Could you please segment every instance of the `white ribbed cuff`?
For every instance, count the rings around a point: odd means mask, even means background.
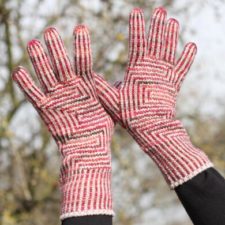
[[[171,189],[177,188],[176,187],[181,185],[190,180],[196,176],[200,173],[209,168],[214,167],[213,163],[210,162],[208,163],[196,170],[192,172],[192,173],[181,179],[171,183],[170,186]]]
[[[115,214],[113,210],[108,210],[101,209],[97,210],[90,210],[86,211],[76,212],[65,213],[60,216],[60,220],[61,220],[72,217],[84,216],[93,215],[109,215],[114,216]]]
[[[66,179],[62,179],[61,188],[62,200],[61,205],[61,214],[60,219],[77,216],[94,215],[104,214],[109,215],[113,215],[112,205],[111,186],[111,169],[105,168],[100,170],[98,169],[90,169],[84,170],[80,173],[73,173],[73,171],[68,171],[71,173],[67,173],[68,178]],[[72,176],[68,176],[68,175],[72,174]]]

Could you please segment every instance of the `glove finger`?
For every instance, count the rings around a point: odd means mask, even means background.
[[[122,84],[122,82],[120,81],[116,81],[113,85],[115,88],[120,89],[120,88]]]
[[[90,79],[92,79],[92,55],[90,41],[90,37],[88,28],[84,25],[79,25],[74,28],[74,33],[73,31],[74,37],[74,61],[75,73],[78,75],[86,76]]]
[[[169,19],[166,25],[165,34],[165,45],[164,60],[172,64],[176,63],[175,62],[175,57],[177,46],[178,41],[179,27],[179,22],[176,20],[172,18],[170,19]]]
[[[146,44],[145,29],[145,25],[144,16],[142,10],[138,8],[134,8],[136,9],[133,9],[130,15],[129,22],[129,66],[133,67],[136,62],[137,61],[143,58],[146,52]]]
[[[37,106],[38,104],[45,96],[37,86],[36,86],[28,73],[25,68],[21,67],[19,67],[12,73],[12,77],[13,79],[18,85],[28,99],[33,105]]]
[[[57,82],[57,80],[51,67],[48,57],[43,48],[41,44],[38,40],[33,40],[29,42],[27,46],[27,50],[32,63],[36,73],[39,81],[44,92],[48,92]]]
[[[104,78],[96,74],[94,74],[94,79],[96,86],[96,91],[99,99],[101,103],[114,120],[120,122],[121,120],[120,112],[119,107],[119,92],[117,89],[117,88],[111,86],[108,82],[104,80]]]
[[[183,80],[190,68],[194,60],[195,56],[197,52],[197,47],[195,43],[188,43],[185,47],[182,53],[175,66],[174,71],[175,77],[174,75],[174,80],[173,82],[175,83],[177,90],[179,90]]]
[[[154,9],[154,11],[151,20],[150,25],[148,39],[148,53],[149,55],[158,59],[161,59],[163,54],[164,48],[163,44],[164,40],[165,25],[166,17],[167,13],[165,9],[161,7]]]
[[[73,69],[68,56],[63,42],[60,36],[55,28],[51,27],[45,30],[44,35],[45,42],[47,47],[56,73],[57,73],[59,81],[65,82],[65,81],[69,80],[75,76]]]

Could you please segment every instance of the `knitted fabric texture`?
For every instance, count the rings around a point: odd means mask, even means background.
[[[185,182],[204,170],[212,166],[212,164],[204,153],[199,149],[193,146],[187,134],[180,121],[175,120],[175,111],[176,97],[179,91],[181,84],[193,61],[197,49],[195,43],[188,43],[185,47],[179,59],[175,63],[175,56],[178,39],[179,25],[175,19],[166,20],[166,11],[161,7],[154,10],[149,29],[148,38],[145,34],[145,25],[143,12],[137,8],[133,10],[130,16],[129,31],[129,62],[124,82],[116,84],[117,88],[111,86],[101,77],[96,77],[96,86],[99,97],[102,103],[111,116],[127,129],[140,146],[157,164],[169,185],[173,188]]]
[[[62,195],[61,219],[74,216],[101,214],[113,215],[112,207],[111,186],[111,160],[110,145],[114,124],[111,118],[106,112],[98,100],[94,87],[89,33],[85,26],[81,25],[75,28],[74,32],[75,68],[73,69],[68,57],[63,43],[58,33],[55,28],[47,28],[44,34],[44,37],[53,67],[51,65],[47,55],[44,50],[41,44],[38,40],[32,40],[28,45],[27,49],[39,81],[42,87],[42,91],[35,85],[27,71],[21,67],[17,68],[13,74],[13,78],[17,83],[28,99],[34,106],[43,120],[58,145],[62,159],[60,177],[60,187]]]

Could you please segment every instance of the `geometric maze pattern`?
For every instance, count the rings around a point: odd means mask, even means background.
[[[166,11],[162,8],[157,8],[154,12],[152,18],[149,33],[149,38],[145,38],[144,22],[142,12],[137,9],[132,12],[130,19],[130,62],[124,82],[119,91],[121,108],[122,122],[128,128],[129,132],[146,153],[156,162],[169,185],[173,188],[190,179],[203,170],[213,165],[204,153],[192,145],[187,133],[180,122],[175,119],[175,110],[176,98],[182,82],[193,61],[196,50],[195,44],[191,43],[187,44],[179,60],[175,63],[175,55],[178,37],[178,32],[179,24],[175,19],[171,19],[166,22]]]
[[[99,102],[95,92],[92,76],[90,42],[88,31],[85,26],[79,26],[74,29],[75,70],[71,65],[61,38],[54,28],[49,28],[45,31],[44,36],[47,48],[51,59],[51,64],[41,44],[38,40],[31,41],[28,45],[28,51],[42,89],[42,91],[35,85],[30,76],[24,68],[20,67],[13,73],[13,78],[24,92],[26,96],[32,103],[37,110],[56,142],[59,148],[61,154],[60,185],[62,196],[61,219],[73,216],[100,214],[105,214],[112,215],[111,178],[111,157],[110,146],[114,125],[112,119],[105,111]]]
[[[123,85],[119,90],[122,115],[122,121],[126,127],[129,127],[129,132],[146,153],[156,162],[172,189],[173,188],[188,180],[203,170],[212,166],[207,157],[202,151],[194,147],[189,139],[187,134],[179,121],[174,120],[175,112],[175,101],[177,92],[169,76],[174,74],[169,74],[170,67],[166,65],[161,65],[157,64],[157,70],[154,69],[154,63],[152,63],[151,59],[147,58],[142,61],[137,63],[127,75]]]
[[[96,84],[97,92],[102,103],[112,117],[128,130],[128,131],[144,151],[155,161],[171,188],[173,188],[185,182],[204,170],[212,166],[212,164],[205,154],[199,149],[192,145],[188,135],[182,125],[181,122],[175,119],[175,112],[176,98],[181,86],[182,82],[192,63],[197,50],[195,43],[188,43],[185,47],[179,59],[176,60],[175,55],[177,46],[179,29],[179,23],[173,18],[166,20],[166,10],[161,7],[154,9],[147,38],[145,32],[145,25],[143,12],[139,8],[134,9],[130,15],[129,28],[129,61],[127,71],[123,82],[115,87],[111,87],[104,82],[101,78],[96,78]]]

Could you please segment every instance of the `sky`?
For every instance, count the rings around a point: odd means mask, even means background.
[[[193,106],[208,114],[215,115],[219,115],[224,111],[225,101],[224,102],[225,91],[225,39],[224,35],[225,31],[225,18],[224,14],[225,8],[225,4],[218,1],[214,4],[210,1],[201,1],[203,3],[189,9],[189,16],[181,15],[177,18],[182,26],[182,23],[186,22],[187,26],[184,36],[187,41],[192,41],[196,43],[198,48],[198,52],[194,63],[191,70],[186,79],[182,88],[181,95],[186,96],[184,100],[190,102]],[[194,99],[192,95],[188,100],[186,93],[193,93]],[[189,1],[176,1],[181,3],[183,2],[187,3]],[[191,110],[188,103],[188,108],[185,110]],[[182,107],[186,107],[182,103]]]

